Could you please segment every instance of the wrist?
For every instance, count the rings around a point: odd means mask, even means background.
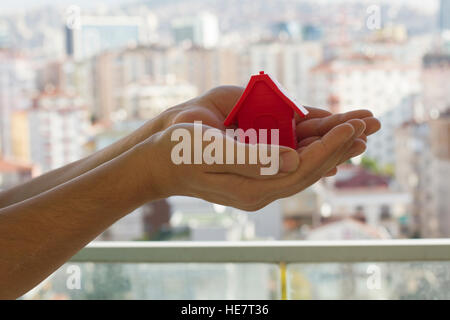
[[[146,198],[146,202],[169,197],[176,194],[176,183],[170,183],[174,180],[172,176],[174,170],[171,170],[170,151],[163,150],[165,144],[160,141],[160,137],[164,134],[164,130],[171,126],[175,117],[183,107],[183,103],[165,110],[155,118],[147,121],[144,125],[122,140],[119,147],[121,150],[120,154],[129,150],[135,162],[133,170],[136,170],[136,177],[141,187],[140,189]],[[169,155],[168,159],[165,158]]]
[[[135,146],[132,150],[135,161],[134,167],[139,181],[141,192],[147,195],[147,202],[172,196],[170,185],[170,167],[164,158],[165,154],[163,150],[160,150],[160,145],[158,142],[162,132],[157,132]]]

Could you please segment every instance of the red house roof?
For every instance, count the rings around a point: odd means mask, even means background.
[[[343,168],[344,171],[349,170],[348,176],[342,179],[342,178],[337,177],[335,183],[335,187],[338,189],[343,189],[368,188],[389,188],[389,177],[377,174],[372,173],[366,169],[357,167],[349,167],[349,169]]]
[[[304,117],[309,113],[306,108],[296,102],[293,98],[289,97],[286,90],[278,82],[278,81],[262,71],[257,75],[253,75],[250,80],[240,98],[224,122],[224,126],[228,126],[233,123],[238,112],[244,103],[246,99],[250,94],[254,86],[258,81],[262,81],[272,89],[274,93],[278,95],[286,104],[294,110],[299,116]]]

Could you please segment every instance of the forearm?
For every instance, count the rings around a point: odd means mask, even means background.
[[[37,196],[0,210],[0,298],[17,298],[36,285],[117,220],[137,207],[158,197],[148,182],[150,178],[149,159],[144,155],[143,148],[138,146],[84,174]]]
[[[0,192],[0,208],[4,208],[11,205],[30,198],[42,193],[83,174],[114,158],[130,149],[167,125],[166,123],[169,119],[170,109],[154,119],[148,121],[147,123],[137,130],[113,144],[87,157],[42,175],[28,182],[5,191]]]

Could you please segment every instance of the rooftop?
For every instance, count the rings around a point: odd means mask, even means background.
[[[0,173],[22,172],[31,172],[33,168],[29,165],[24,164],[20,164],[15,161],[15,162],[7,160],[0,158]]]
[[[335,187],[338,189],[343,189],[366,188],[388,188],[389,184],[389,177],[382,175],[373,173],[366,169],[359,167],[355,167],[344,167],[343,170],[344,172],[337,176],[335,182]]]

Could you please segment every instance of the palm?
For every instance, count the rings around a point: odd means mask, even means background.
[[[236,86],[220,86],[209,91],[205,94],[188,102],[181,106],[179,111],[173,120],[173,123],[191,123],[195,121],[200,121],[204,124],[223,130],[225,129],[223,122],[241,95],[244,89]],[[378,131],[380,124],[378,120],[374,118],[371,112],[366,110],[358,110],[345,113],[332,115],[331,113],[325,110],[311,107],[306,107],[310,113],[304,118],[301,118],[296,115],[296,130],[299,143],[299,148],[305,147],[314,141],[319,139],[334,127],[351,119],[362,119],[366,125],[366,130],[360,138],[364,141],[358,141],[359,147],[362,151],[365,147],[364,143],[366,136]]]

